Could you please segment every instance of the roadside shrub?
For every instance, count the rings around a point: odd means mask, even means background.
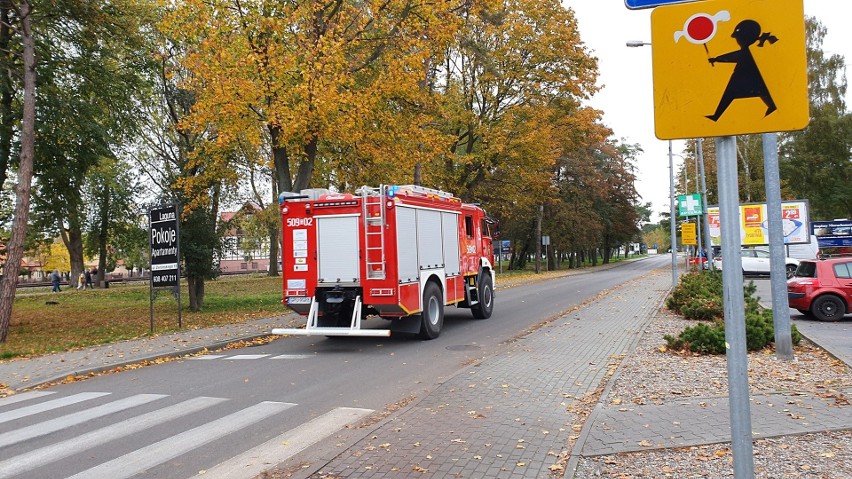
[[[722,284],[721,273],[716,271],[690,273],[681,276],[680,282],[673,290],[666,302],[667,307],[688,319],[707,320],[723,317],[722,296]]]
[[[688,327],[677,336],[664,335],[668,348],[678,351],[688,351],[699,354],[725,354],[725,334],[721,275],[717,271],[684,275],[681,282],[672,292],[667,301],[668,307],[688,319],[712,320],[712,323],[700,323],[695,326]],[[759,298],[755,296],[756,287],[751,280],[744,288],[746,340],[746,346],[748,351],[757,351],[765,348],[774,342],[774,327],[772,311],[759,306]],[[802,338],[795,325],[791,325],[792,344],[798,345]]]
[[[669,335],[664,336],[668,346],[671,349],[680,351],[685,350],[701,354],[721,354],[725,353],[725,336],[724,323],[720,321],[715,321],[710,324],[704,323],[700,323],[695,326],[688,327],[676,337]]]

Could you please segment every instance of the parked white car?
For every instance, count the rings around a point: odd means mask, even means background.
[[[770,274],[770,254],[768,250],[762,249],[757,249],[745,248],[741,250],[742,264],[742,269],[744,274]],[[798,259],[786,257],[785,260],[785,266],[786,276],[788,279],[793,277],[800,261]],[[721,255],[713,259],[714,265],[720,271],[723,267],[723,261]]]

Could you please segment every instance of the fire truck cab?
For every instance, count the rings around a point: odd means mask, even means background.
[[[478,205],[464,203],[450,193],[414,185],[382,185],[378,187],[362,187],[353,194],[342,194],[316,189],[281,194],[283,300],[290,309],[308,318],[305,329],[273,329],[272,334],[342,336],[389,336],[391,331],[417,334],[424,339],[434,339],[441,333],[446,305],[470,309],[476,319],[488,319],[493,312],[495,280],[490,226],[493,222]],[[361,320],[375,315],[390,321],[390,328],[361,328]]]

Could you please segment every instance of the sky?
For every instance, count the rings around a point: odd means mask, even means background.
[[[629,144],[639,144],[644,151],[637,158],[638,179],[636,187],[644,202],[651,202],[654,213],[652,221],[658,221],[660,212],[669,212],[668,141],[657,139],[654,134],[652,63],[651,47],[627,48],[626,42],[632,40],[651,42],[650,9],[632,10],[626,8],[624,0],[562,0],[563,5],[574,10],[578,22],[581,38],[592,55],[598,58],[599,75],[598,84],[603,88],[589,101],[589,105],[604,112],[603,121],[613,132],[613,138]],[[852,61],[852,30],[848,26],[848,19],[852,17],[852,3],[845,0],[804,0],[805,15],[816,17],[828,30],[822,49],[828,54],[839,54],[845,57],[847,65],[847,76],[852,76],[848,66]],[[673,151],[675,155],[684,153],[685,141],[673,140]],[[678,156],[674,156],[676,173],[682,160]],[[847,92],[847,105],[852,104],[852,93]]]

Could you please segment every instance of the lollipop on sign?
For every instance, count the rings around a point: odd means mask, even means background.
[[[705,51],[709,58],[709,51],[707,44],[715,35],[717,31],[717,24],[721,21],[728,21],[732,18],[727,10],[722,10],[712,16],[706,13],[697,13],[688,18],[684,24],[683,30],[674,33],[674,39],[676,44],[682,36],[691,43],[704,46]]]

